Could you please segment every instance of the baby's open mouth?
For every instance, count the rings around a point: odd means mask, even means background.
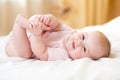
[[[73,49],[75,49],[75,44],[73,40],[72,45]]]

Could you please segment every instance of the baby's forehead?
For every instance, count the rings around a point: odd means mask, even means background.
[[[81,32],[87,32],[82,30],[82,29],[77,29],[74,31]]]

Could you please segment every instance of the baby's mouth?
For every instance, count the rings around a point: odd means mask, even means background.
[[[72,45],[73,49],[75,49],[75,44],[73,40]]]

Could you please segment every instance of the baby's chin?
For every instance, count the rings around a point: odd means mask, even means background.
[[[67,42],[70,35],[67,35],[63,40],[63,45],[68,54],[69,54],[69,51],[67,47]]]

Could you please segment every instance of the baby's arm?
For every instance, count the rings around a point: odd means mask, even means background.
[[[34,55],[41,60],[48,60],[48,56],[47,47],[44,43],[42,38],[41,37],[41,36],[32,35],[30,39],[31,44],[31,48],[33,52]]]
[[[31,47],[32,51],[35,56],[41,60],[48,60],[47,47],[44,43],[42,37],[44,30],[43,28],[46,27],[43,23],[39,21],[39,17],[42,15],[34,15],[36,16],[32,16],[29,20],[30,24],[31,22],[31,26],[30,26],[29,30],[31,33],[31,35],[29,39],[30,39]]]

